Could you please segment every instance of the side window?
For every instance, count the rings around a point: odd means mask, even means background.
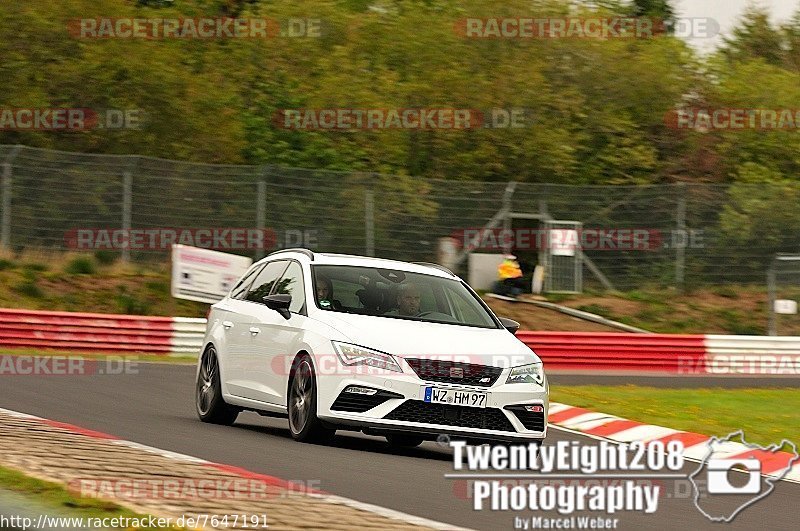
[[[453,290],[447,287],[445,291],[450,302],[457,315],[455,317],[459,319],[462,323],[484,325],[488,318],[478,313],[474,303],[472,304],[463,298],[462,294],[454,292]]]
[[[236,285],[231,292],[231,298],[236,299],[242,299],[246,293],[258,271],[260,271],[263,266],[263,264],[253,267],[253,268],[245,274],[242,278]]]
[[[277,280],[286,268],[288,261],[284,260],[271,262],[266,265],[257,276],[253,282],[250,290],[245,297],[248,301],[263,303],[263,298],[269,294]]]
[[[295,313],[299,313],[303,309],[305,302],[305,294],[302,269],[299,263],[292,261],[281,278],[277,283],[275,291],[276,294],[286,294],[291,295],[292,299],[290,304],[289,311]]]

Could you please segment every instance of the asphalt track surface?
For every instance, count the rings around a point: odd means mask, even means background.
[[[512,529],[514,518],[535,516],[560,517],[558,513],[474,510],[461,480],[445,479],[444,474],[453,473],[451,450],[432,441],[414,449],[393,449],[383,439],[350,432],[341,432],[330,446],[300,444],[290,439],[286,420],[260,417],[252,413],[243,413],[233,427],[208,425],[197,421],[193,404],[194,366],[139,363],[138,374],[69,376],[0,376],[0,407],[73,424],[144,444],[291,480],[316,481],[318,488],[327,492],[457,526],[486,530]],[[713,524],[698,511],[687,494],[688,480],[662,480],[663,492],[656,513],[615,513],[620,529],[797,529],[796,512],[800,501],[800,484],[780,482],[771,494],[740,513],[731,524]],[[551,428],[546,442],[575,439],[589,443],[596,442],[587,437]],[[699,466],[688,461],[681,473],[688,475]],[[606,513],[588,513],[592,516],[600,516]]]

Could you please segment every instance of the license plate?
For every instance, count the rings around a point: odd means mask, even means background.
[[[433,387],[424,387],[424,402],[471,407],[485,408],[487,403],[487,393],[479,392],[466,391]]]

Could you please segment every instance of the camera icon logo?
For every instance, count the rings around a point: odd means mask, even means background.
[[[742,511],[770,494],[776,488],[776,483],[783,479],[796,463],[800,461],[800,456],[794,443],[785,439],[779,443],[766,446],[748,443],[745,439],[743,431],[739,430],[724,437],[712,437],[706,442],[707,452],[700,462],[699,467],[688,476],[694,491],[693,501],[697,509],[712,522],[730,522]],[[781,463],[782,467],[776,470],[775,463]],[[768,467],[763,463],[772,463]]]
[[[758,494],[761,489],[761,483],[760,479],[761,469],[761,462],[756,459],[709,459],[707,462],[707,489],[709,494]],[[741,486],[734,486],[729,479],[728,475],[730,471],[734,470],[737,465],[749,475],[747,483]]]

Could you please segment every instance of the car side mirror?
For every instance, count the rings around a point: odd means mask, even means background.
[[[287,294],[276,294],[272,295],[264,296],[263,300],[267,307],[276,311],[287,320],[292,316],[289,310],[291,302],[291,295]]]
[[[508,318],[500,317],[499,319],[504,328],[505,328],[514,335],[518,331],[521,325],[518,322]]]

